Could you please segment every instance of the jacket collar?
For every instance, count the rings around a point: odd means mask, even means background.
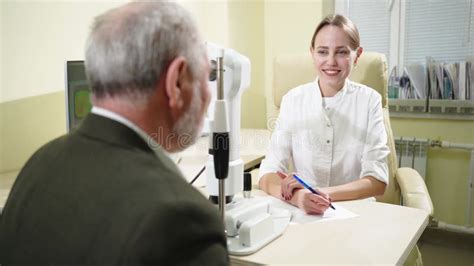
[[[124,125],[118,122],[108,118],[91,113],[82,121],[80,126],[77,130],[78,133],[83,135],[109,143],[120,146],[131,148],[136,148],[148,152],[153,152],[144,140],[135,132],[131,129]]]

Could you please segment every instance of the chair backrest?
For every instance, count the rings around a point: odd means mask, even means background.
[[[384,195],[376,199],[380,201],[396,204],[400,204],[400,189],[395,179],[395,175],[397,167],[397,162],[394,141],[389,118],[387,94],[388,89],[387,68],[387,62],[384,54],[373,52],[363,52],[349,78],[351,80],[368,86],[374,89],[381,94],[382,98],[384,121],[388,137],[388,145],[391,152],[388,159],[389,169],[389,184]],[[315,80],[315,71],[310,53],[302,55],[289,55],[276,57],[274,63],[273,82],[273,86],[272,90],[268,91],[271,101],[267,101],[267,119],[270,121],[275,118],[278,114],[282,97],[291,89],[299,85],[310,82]]]

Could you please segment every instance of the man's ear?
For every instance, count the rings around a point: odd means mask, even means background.
[[[183,96],[182,92],[183,88],[183,79],[185,78],[185,74],[187,65],[186,58],[180,56],[172,60],[168,67],[166,71],[165,82],[165,90],[168,101],[168,106],[172,108],[181,108],[184,104],[182,96]]]
[[[359,58],[363,52],[363,47],[358,47],[356,51],[356,59],[355,57],[354,65],[356,65],[358,61]]]

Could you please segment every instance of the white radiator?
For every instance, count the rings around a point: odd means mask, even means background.
[[[421,138],[409,137],[395,137],[395,146],[397,155],[398,163],[398,167],[409,167],[417,170],[420,175],[425,178],[426,174],[427,160],[427,151],[430,144],[430,140]]]

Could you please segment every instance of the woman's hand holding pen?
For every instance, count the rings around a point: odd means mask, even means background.
[[[315,188],[320,195],[314,194],[304,188],[292,175],[288,175],[281,172],[277,172],[278,176],[282,178],[281,187],[281,195],[283,199],[298,207],[304,211],[309,214],[323,214],[330,205],[331,201],[328,195],[320,190]]]
[[[289,200],[293,197],[294,191],[300,189],[305,188],[293,178],[292,175],[288,175],[284,173],[278,171],[277,173],[280,178],[282,179],[281,186],[281,195],[283,199],[288,201]]]
[[[330,200],[319,195],[310,192],[310,191],[303,189],[298,189],[294,194],[290,202],[291,203],[304,211],[308,214],[315,214],[319,215],[324,213],[328,209],[330,205]]]

